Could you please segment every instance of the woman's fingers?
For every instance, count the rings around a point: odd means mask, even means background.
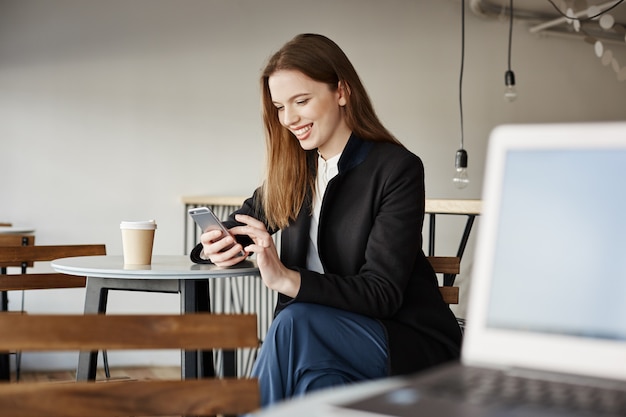
[[[237,226],[230,230],[235,234],[247,235],[258,245],[264,248],[270,247],[273,243],[271,236],[262,222],[250,216],[238,214],[236,216],[236,220],[246,225],[244,226]]]
[[[219,240],[223,233],[219,230],[211,230],[201,234],[200,238],[200,242],[204,244],[210,244],[218,240]]]
[[[203,246],[204,257],[209,259],[215,264],[219,266],[228,266],[236,264],[246,257],[246,254],[241,255],[240,253],[243,249],[241,245],[237,243],[231,235],[223,235],[221,231],[217,230],[213,230],[202,234],[200,240]]]
[[[203,245],[204,251],[207,256],[211,255],[211,254],[220,252],[232,243],[232,236],[223,236],[222,232],[218,230],[213,230],[202,234],[200,240]]]
[[[259,228],[266,230],[265,225],[260,221],[250,216],[242,214],[237,214],[235,217],[236,220],[240,222],[254,227]]]
[[[232,248],[226,251],[213,254],[210,258],[213,263],[218,266],[223,267],[235,265],[245,259],[247,255],[240,255],[242,250],[240,245],[237,245]]]

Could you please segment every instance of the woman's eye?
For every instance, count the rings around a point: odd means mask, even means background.
[[[276,110],[279,111],[280,111],[284,110],[284,106],[276,106]]]
[[[296,104],[301,105],[307,104],[306,103],[310,100],[308,99],[303,99],[296,101]]]

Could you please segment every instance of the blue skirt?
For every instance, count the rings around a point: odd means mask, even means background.
[[[259,379],[261,394],[261,405],[264,407],[290,397],[301,395],[314,390],[361,381],[389,376],[388,347],[384,327],[377,320],[357,314],[321,305],[305,303],[293,303],[280,312],[272,322],[253,368],[252,376]]]

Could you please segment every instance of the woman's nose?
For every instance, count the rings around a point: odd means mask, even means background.
[[[283,112],[283,123],[286,127],[287,126],[291,125],[298,121],[298,117],[297,112],[293,109],[287,106],[285,106]]]

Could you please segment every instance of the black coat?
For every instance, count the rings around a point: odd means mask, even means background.
[[[304,302],[321,304],[365,315],[380,320],[387,332],[392,375],[411,373],[444,361],[459,358],[461,335],[456,319],[441,297],[436,277],[422,250],[422,230],[425,200],[423,163],[417,156],[400,146],[388,143],[365,141],[352,135],[338,163],[339,174],[329,182],[323,201],[319,219],[318,242],[319,255],[325,272],[321,274],[306,269],[306,259],[309,240],[311,204],[309,200],[294,222],[281,231],[280,257],[284,265],[301,273],[301,288],[295,299],[279,293],[275,315],[291,302]],[[264,222],[264,215],[257,202],[259,195],[259,190],[225,223],[229,227],[235,226],[234,215],[238,213],[248,214]],[[198,255],[203,246],[198,245],[191,254],[193,262],[202,262]],[[314,151],[310,153],[312,170],[318,155]],[[244,246],[250,242],[240,239]]]

